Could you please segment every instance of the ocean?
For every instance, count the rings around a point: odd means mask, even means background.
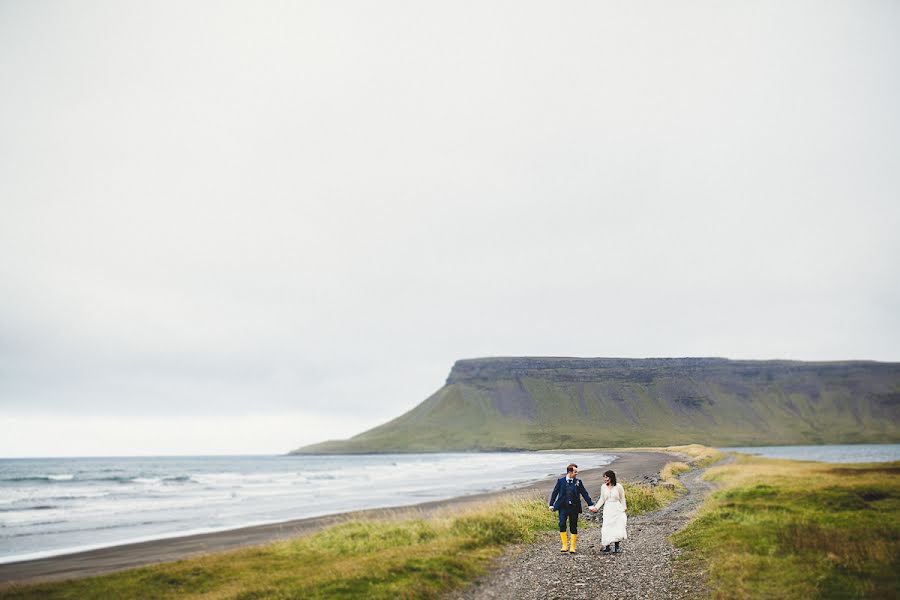
[[[0,564],[134,542],[167,538],[370,508],[400,506],[518,487],[550,475],[559,476],[573,459],[584,469],[605,466],[614,460],[614,454],[587,453],[494,453],[325,456],[236,456],[0,459]]]
[[[854,444],[852,445],[823,445],[789,446],[735,447],[719,448],[724,451],[732,451],[758,455],[771,458],[779,458],[795,460],[828,462],[833,463],[854,463],[887,462],[900,460],[900,444]]]

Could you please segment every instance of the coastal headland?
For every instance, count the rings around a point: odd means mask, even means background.
[[[444,386],[408,412],[384,424],[347,439],[329,441],[296,449],[298,454],[512,450],[531,450],[604,446],[641,447],[697,443],[713,446],[740,446],[801,444],[896,443],[900,438],[900,363],[865,361],[810,362],[779,360],[732,360],[721,358],[649,358],[498,357],[460,360],[454,364]]]

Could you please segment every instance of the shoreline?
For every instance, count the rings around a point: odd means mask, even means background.
[[[16,583],[32,583],[82,578],[250,546],[259,545],[309,534],[329,526],[355,519],[374,519],[393,518],[409,515],[428,517],[442,510],[458,510],[500,498],[525,497],[549,497],[555,477],[543,477],[519,488],[458,497],[406,506],[359,510],[206,533],[138,542],[31,560],[0,564],[0,586]],[[678,459],[676,454],[641,450],[609,451],[617,456],[608,466],[579,472],[589,492],[600,489],[603,470],[614,469],[622,481],[636,481],[646,476],[657,476],[664,465]]]

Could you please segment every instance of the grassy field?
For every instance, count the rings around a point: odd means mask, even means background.
[[[509,500],[495,506],[478,508],[442,517],[352,521],[301,538],[86,579],[0,589],[0,600],[35,598],[83,600],[96,599],[160,599],[249,600],[253,599],[434,598],[481,575],[508,544],[533,542],[541,533],[557,530],[557,518],[541,499],[529,500]],[[657,509],[678,496],[675,487],[625,484],[631,516]],[[676,466],[665,473],[673,479]]]
[[[865,465],[835,465],[740,456],[733,464],[711,468],[705,476],[723,486],[708,499],[698,517],[672,538],[675,544],[691,552],[686,553],[688,566],[705,571],[713,599],[766,598],[898,598],[900,584],[900,462]]]
[[[212,554],[203,557],[73,581],[12,588],[0,591],[0,598],[99,599],[193,598],[247,600],[262,598],[284,599],[303,598],[431,598],[476,576],[506,544],[532,541],[537,534],[551,528],[555,519],[542,500],[508,502],[494,511],[484,510],[459,514],[451,518],[426,520],[414,518],[391,521],[352,521],[305,537],[242,550]]]

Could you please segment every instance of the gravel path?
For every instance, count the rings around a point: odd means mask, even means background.
[[[517,547],[500,559],[492,572],[451,597],[455,600],[472,599],[520,599],[524,600],[562,598],[567,600],[583,598],[626,599],[675,599],[704,597],[705,593],[701,577],[697,574],[675,573],[674,560],[680,551],[668,542],[668,536],[684,527],[714,484],[702,480],[703,469],[695,469],[682,475],[681,480],[689,492],[663,509],[628,519],[628,540],[621,543],[620,554],[602,554],[600,542],[600,518],[585,511],[582,520],[594,519],[596,527],[579,528],[578,553],[573,555],[559,553],[559,532],[551,531],[537,543]]]

